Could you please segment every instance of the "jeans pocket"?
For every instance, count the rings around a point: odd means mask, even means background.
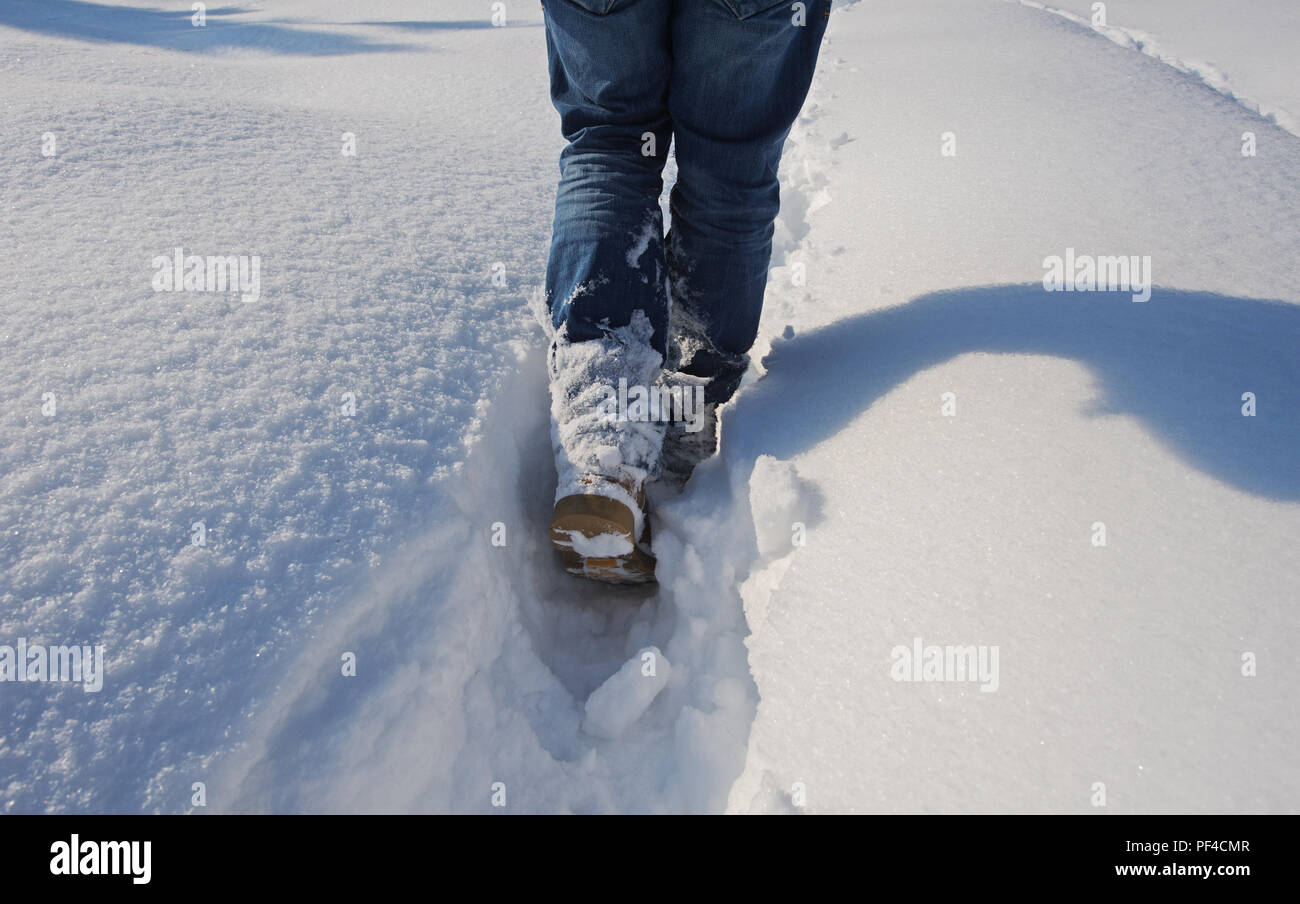
[[[782,6],[793,7],[796,0],[722,0],[739,19],[748,18],[762,12],[768,11]],[[815,5],[815,0],[803,0],[805,8]]]
[[[618,0],[569,0],[569,1],[592,13],[599,15],[604,15],[610,12]]]

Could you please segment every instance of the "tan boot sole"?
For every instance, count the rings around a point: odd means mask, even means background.
[[[632,553],[624,557],[608,558],[591,557],[584,559],[569,549],[561,550],[566,572],[577,577],[613,584],[623,584],[630,585],[656,582],[655,573],[656,559],[651,555],[636,547]]]
[[[576,576],[616,584],[636,584],[654,581],[655,558],[638,545],[633,536],[635,521],[633,512],[616,499],[595,494],[577,494],[563,497],[556,504],[551,527],[552,544],[562,553],[566,571]],[[574,532],[590,540],[605,535],[612,535],[627,541],[632,552],[616,557],[582,557],[572,547],[571,537]]]

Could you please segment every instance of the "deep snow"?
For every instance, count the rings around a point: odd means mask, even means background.
[[[13,1],[0,6],[0,206],[5,224],[0,435],[0,642],[104,643],[109,661],[101,693],[59,684],[0,684],[0,801],[6,811],[191,811],[197,781],[212,811],[492,811],[494,792],[507,811],[1090,811],[1101,781],[1110,811],[1296,811],[1297,578],[1291,541],[1300,527],[1297,216],[1300,145],[1283,127],[1295,109],[1290,10],[1262,3],[1224,27],[1157,3],[1109,4],[1110,22],[1156,36],[1172,62],[1205,59],[1229,76],[1238,104],[1174,67],[1043,10],[999,0],[877,0],[836,5],[812,97],[788,144],[776,254],[754,375],[723,417],[724,455],[702,468],[681,496],[655,491],[659,587],[610,589],[564,576],[543,531],[554,489],[541,336],[526,307],[542,276],[560,137],[547,97],[540,17],[531,4],[510,4],[504,29],[481,2],[404,3],[274,2],[259,10],[214,10],[201,30],[184,13],[120,4]],[[261,256],[261,299],[152,291],[150,260],[174,250]],[[1066,252],[1152,257],[1153,298],[1042,292],[1043,259]],[[999,686],[893,680],[890,656],[918,638],[926,644],[998,646]],[[1241,156],[1242,132],[1257,134],[1257,156]],[[1242,393],[1256,393],[1258,415],[1241,417]]]

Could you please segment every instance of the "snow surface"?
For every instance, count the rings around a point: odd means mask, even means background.
[[[1091,28],[1115,42],[1142,51],[1178,69],[1194,74],[1209,86],[1254,110],[1293,134],[1300,135],[1300,86],[1294,59],[1300,44],[1300,5],[1291,0],[1128,0],[1100,3],[1096,0],[1015,0],[1027,6],[1044,9]]]
[[[189,812],[200,781],[209,811],[491,811],[497,782],[510,812],[1091,811],[1101,782],[1110,812],[1300,811],[1295,764],[1300,511],[1299,145],[1295,136],[1294,4],[1164,3],[1108,3],[1109,22],[1151,36],[1171,60],[1207,62],[1226,75],[1236,103],[1200,78],[1043,10],[1000,0],[881,0],[836,4],[813,93],[787,147],[776,252],[754,373],[722,417],[722,456],[703,465],[680,497],[657,489],[652,527],[662,583],[654,588],[589,585],[563,574],[545,530],[554,490],[543,337],[526,308],[543,272],[561,137],[547,98],[539,11],[513,3],[507,28],[490,27],[488,4],[277,0],[257,10],[212,9],[202,30],[182,11],[118,3],[10,0],[0,6],[0,258],[10,283],[0,298],[0,641],[104,644],[108,661],[102,692],[53,683],[0,684],[0,806],[4,811]],[[1144,305],[1123,294],[1044,294],[1042,261],[1065,252],[1151,256],[1157,289]],[[151,260],[179,246],[197,254],[260,255],[261,298],[151,291]],[[924,644],[998,646],[999,684],[893,681],[892,650]],[[1241,156],[1242,132],[1257,133],[1257,157]],[[1244,392],[1256,394],[1258,415],[1241,417]]]

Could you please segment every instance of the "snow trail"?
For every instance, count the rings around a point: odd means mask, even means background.
[[[345,622],[330,627],[288,672],[295,677],[264,710],[218,783],[236,792],[220,809],[288,811],[492,811],[493,787],[501,782],[509,809],[530,812],[717,812],[724,808],[729,788],[744,766],[746,735],[758,701],[745,653],[744,595],[761,595],[761,585],[740,588],[747,574],[762,560],[749,507],[749,472],[712,461],[701,467],[682,497],[652,485],[656,551],[662,583],[654,587],[613,588],[564,575],[546,534],[556,476],[551,456],[541,336],[520,349],[517,369],[495,392],[484,430],[450,496],[455,517],[414,544],[404,560],[359,594]],[[806,213],[826,200],[818,164],[804,146],[824,91],[820,73],[807,109],[794,128],[782,169],[783,206],[774,261],[800,253]],[[391,662],[405,673],[399,682],[391,673],[365,693],[330,675],[345,647],[361,662]],[[781,280],[773,279],[759,353],[796,303]],[[645,648],[661,650],[663,674],[641,675]],[[490,545],[493,524],[504,528],[505,547]],[[637,682],[653,686],[649,700],[638,693]],[[671,190],[673,167],[669,168],[664,194]]]

